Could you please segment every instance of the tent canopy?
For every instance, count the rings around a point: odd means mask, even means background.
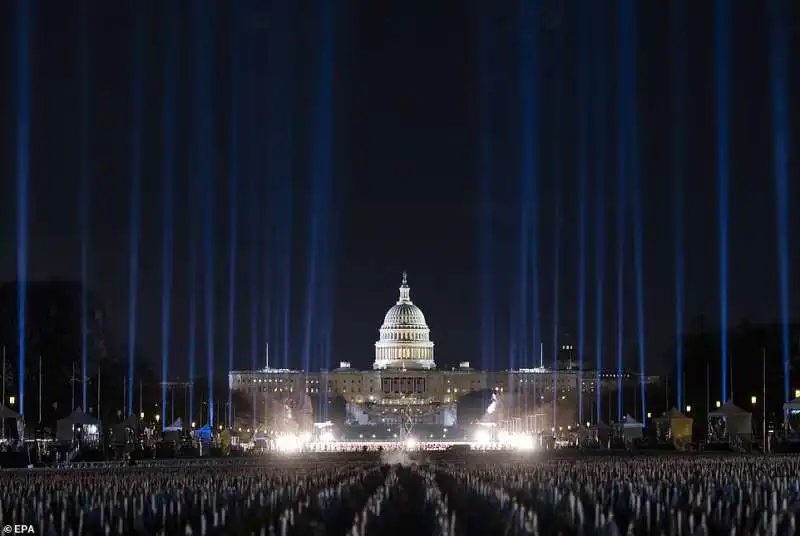
[[[726,422],[727,431],[730,436],[752,434],[752,417],[751,413],[744,410],[735,405],[730,399],[716,411],[708,413],[710,418],[724,418]]]
[[[177,418],[173,424],[169,426],[164,427],[164,432],[178,432],[182,431],[184,427],[181,419]]]
[[[99,425],[100,421],[96,418],[89,415],[83,412],[81,408],[77,408],[68,416],[58,421],[59,424],[63,423],[71,425]]]
[[[742,416],[750,416],[751,414],[745,410],[735,405],[732,400],[728,400],[718,409],[709,413],[709,417],[719,417]]]
[[[643,428],[644,425],[635,420],[632,416],[626,415],[623,420],[620,424],[623,428]]]
[[[15,412],[6,406],[4,405],[0,405],[0,419],[5,419],[18,418],[19,414]]]
[[[678,408],[673,407],[673,408],[666,412],[660,417],[656,420],[665,421],[669,421],[677,419],[686,419],[693,420],[688,417],[677,409]]]
[[[84,426],[93,425],[100,426],[100,421],[96,418],[89,415],[84,412],[79,408],[77,408],[68,416],[57,421],[57,439],[67,441],[72,440],[74,435],[74,429],[76,425]]]
[[[692,436],[693,419],[683,414],[676,408],[673,407],[670,411],[665,412],[663,416],[653,420],[661,425],[665,425],[669,427],[670,432],[673,439],[680,439],[691,440]]]
[[[783,407],[784,407],[784,410],[800,410],[800,397],[785,403]]]

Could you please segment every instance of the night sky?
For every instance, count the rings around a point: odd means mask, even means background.
[[[701,314],[709,327],[720,325],[718,98],[715,49],[728,64],[728,217],[728,324],[781,320],[772,83],[773,8],[787,35],[786,50],[800,50],[799,11],[787,0],[622,2],[598,1],[263,1],[8,1],[0,3],[0,167],[3,197],[0,280],[17,279],[18,119],[24,112],[19,99],[20,4],[28,4],[30,30],[28,279],[81,279],[82,240],[87,237],[87,284],[106,309],[122,354],[133,339],[139,356],[161,369],[165,221],[173,221],[169,337],[169,376],[186,376],[190,357],[191,272],[196,280],[195,374],[203,375],[210,354],[217,376],[228,370],[231,252],[235,253],[233,365],[240,369],[262,362],[267,340],[273,365],[316,369],[346,361],[369,368],[383,315],[396,299],[402,270],[408,271],[412,297],[428,317],[439,365],[466,361],[496,369],[537,365],[541,339],[549,362],[554,342],[554,286],[559,288],[558,332],[578,345],[582,301],[586,365],[596,359],[598,287],[604,292],[599,328],[604,366],[616,366],[618,214],[624,227],[624,344],[626,364],[637,367],[637,265],[641,284],[644,355],[649,373],[668,369],[676,327],[676,250],[684,253],[683,319],[688,329]],[[800,311],[798,184],[798,59],[786,51],[787,138],[789,317]],[[717,3],[729,8],[729,47],[715,47]],[[676,249],[676,184],[683,190],[683,235]],[[131,265],[137,266],[135,336],[131,337]],[[139,224],[131,215],[135,181],[140,181]],[[626,169],[626,198],[618,196],[620,169]],[[131,236],[139,238],[138,262],[131,263]],[[633,14],[630,33],[620,21],[626,6]],[[88,209],[88,234],[82,238],[81,215]],[[636,260],[637,228],[641,242],[640,263]],[[171,179],[172,202],[163,208]]]

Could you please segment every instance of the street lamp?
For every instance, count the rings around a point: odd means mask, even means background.
[[[195,429],[194,428],[196,427],[196,423],[197,422],[193,421],[191,423],[191,428]]]
[[[794,393],[794,397],[796,398],[800,398],[800,389],[795,389]]]
[[[717,400],[715,406],[716,404],[716,408],[721,408],[721,401]]]
[[[139,415],[141,420],[144,420],[145,416],[145,414],[146,413],[142,412],[141,411]]]
[[[156,413],[155,416],[155,420],[157,424],[160,420],[160,414]]]
[[[757,397],[755,396],[751,396],[751,404],[755,405],[757,402]]]
[[[647,417],[648,419],[652,418],[652,413],[650,412],[647,413]]]
[[[686,412],[689,413],[691,412],[692,408],[692,406],[691,405],[687,405],[686,408]]]
[[[10,405],[14,405],[16,402],[16,397],[12,395],[13,396],[9,396],[9,403]]]

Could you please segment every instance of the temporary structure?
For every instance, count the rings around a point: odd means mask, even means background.
[[[592,429],[594,434],[595,438],[599,444],[603,446],[607,446],[610,438],[611,432],[612,431],[610,426],[601,420],[596,423]]]
[[[169,426],[165,426],[163,430],[165,433],[170,432],[181,432],[184,428],[181,418],[177,418],[173,424]]]
[[[692,435],[693,419],[684,415],[680,411],[673,407],[670,411],[666,412],[663,416],[654,420],[659,432],[659,436],[670,439],[674,441],[691,441]]]
[[[644,425],[635,420],[632,416],[626,415],[621,423],[616,424],[618,434],[625,440],[641,439],[643,436],[643,431]]]
[[[19,414],[4,405],[0,405],[0,419],[15,419],[19,417]]]
[[[708,417],[710,421],[714,420],[723,421],[725,431],[728,436],[748,435],[752,435],[752,414],[735,405],[730,399],[717,410],[709,413]]]
[[[784,403],[783,407],[784,411],[784,424],[787,431],[796,432],[800,429],[800,398],[797,398],[788,402]]]
[[[96,418],[89,415],[84,412],[78,407],[68,416],[57,421],[57,439],[63,441],[70,441],[74,439],[75,431],[76,426],[85,428],[85,437],[90,438],[95,438],[99,437],[100,421]]]
[[[177,442],[181,439],[181,434],[184,428],[181,418],[177,418],[175,422],[172,425],[164,427],[163,432],[163,437],[165,441],[170,441]]]

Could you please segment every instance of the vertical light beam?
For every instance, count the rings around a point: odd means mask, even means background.
[[[600,422],[602,405],[601,374],[603,367],[604,339],[604,309],[605,305],[604,298],[606,250],[605,243],[605,228],[606,210],[605,195],[606,152],[607,148],[606,137],[607,122],[606,107],[608,102],[607,85],[605,77],[606,69],[606,34],[599,29],[595,31],[593,48],[596,55],[594,62],[594,84],[597,89],[593,101],[595,107],[593,131],[594,143],[593,165],[595,176],[595,215],[594,230],[596,303],[595,310],[595,423]],[[603,15],[601,9],[595,9],[593,15],[599,17]]]
[[[229,277],[228,300],[228,339],[227,343],[228,363],[228,371],[232,371],[234,367],[235,337],[236,317],[235,313],[236,297],[236,281],[237,259],[236,255],[238,232],[238,211],[237,192],[239,176],[239,150],[240,142],[239,138],[240,106],[242,100],[241,89],[241,64],[239,24],[240,19],[237,4],[233,4],[232,24],[231,31],[232,41],[231,59],[231,93],[229,131],[228,168],[228,196],[229,240],[228,269]],[[233,427],[233,390],[229,387],[228,392],[226,420],[228,428]]]
[[[307,287],[303,355],[304,371],[310,371],[313,352],[318,358],[317,366],[325,366],[330,370],[330,363],[323,363],[323,351],[330,332],[330,314],[324,298],[327,290],[324,286],[326,272],[331,269],[329,240],[330,222],[332,150],[334,33],[333,29],[335,6],[334,0],[318,0],[318,25],[316,55],[316,81],[314,95],[313,135],[314,141],[310,168],[312,188]]]
[[[552,383],[551,387],[552,425],[554,430],[557,424],[557,413],[556,408],[558,397],[558,359],[560,344],[560,276],[562,205],[562,149],[561,144],[563,135],[561,117],[562,108],[563,72],[563,60],[565,44],[564,31],[557,32],[554,67],[555,71],[553,78],[553,145],[552,160],[554,189],[553,212],[553,249],[552,260],[553,264],[552,345]]]
[[[617,197],[616,230],[617,306],[616,361],[617,385],[617,422],[621,422],[623,415],[623,363],[624,341],[625,303],[625,290],[626,212],[628,179],[627,174],[628,151],[627,128],[627,109],[626,105],[628,88],[624,80],[624,57],[626,53],[625,48],[629,44],[624,36],[626,28],[624,23],[625,5],[626,0],[622,0],[620,8],[620,32],[619,47],[620,73],[618,77],[617,164]]]
[[[29,101],[30,97],[30,50],[30,4],[28,0],[17,0],[15,17],[16,43],[15,66],[17,99],[16,104],[16,132],[17,136],[16,173],[17,207],[16,222],[17,230],[17,312],[19,412],[22,417],[25,408],[26,354],[26,318],[28,243],[28,203],[30,131]]]
[[[79,166],[80,180],[78,205],[81,237],[80,252],[81,287],[81,376],[80,381],[82,386],[81,397],[82,409],[87,410],[88,395],[86,389],[85,380],[87,376],[87,369],[89,336],[88,321],[89,313],[88,298],[89,286],[88,273],[89,269],[88,262],[90,234],[89,218],[91,201],[89,159],[89,52],[89,19],[91,11],[88,2],[84,2],[82,11],[79,59],[79,135],[80,141]],[[76,378],[72,377],[70,381],[74,392]]]
[[[791,359],[789,297],[790,290],[789,215],[788,147],[789,129],[788,123],[789,109],[787,94],[788,80],[788,37],[787,22],[789,15],[786,3],[781,0],[769,1],[771,29],[771,100],[773,143],[773,158],[775,190],[779,291],[781,322],[781,350],[783,370],[784,401],[790,401],[790,363]]]
[[[672,157],[674,189],[674,262],[675,284],[675,348],[677,403],[678,408],[684,408],[683,364],[684,294],[684,200],[685,150],[684,141],[686,128],[684,111],[687,104],[685,63],[687,59],[684,14],[682,0],[675,0],[671,3],[672,41],[673,45],[671,69],[672,87],[672,114],[673,122]]]
[[[479,308],[481,332],[481,358],[482,370],[494,371],[495,317],[493,258],[493,229],[492,225],[493,207],[492,179],[493,169],[492,161],[493,149],[492,97],[493,75],[491,62],[493,50],[493,28],[487,12],[489,8],[479,1],[475,1],[473,6],[478,20],[479,42],[478,58],[479,64],[479,92],[478,121],[480,126],[478,144],[479,150],[480,212],[478,261],[480,269],[480,280],[481,304]]]
[[[729,0],[715,0],[715,67],[717,144],[716,148],[718,211],[719,282],[721,374],[721,392],[723,402],[728,398],[728,271],[728,214],[729,146],[729,24]]]
[[[578,406],[578,423],[584,423],[583,381],[585,350],[585,326],[587,230],[589,155],[589,127],[588,120],[590,112],[589,107],[589,40],[588,36],[591,26],[588,12],[585,8],[581,16],[579,41],[578,76],[579,80],[578,99],[578,134],[579,138],[578,155],[578,196],[579,200],[578,213],[578,268],[577,272],[578,302],[578,338],[577,342],[578,364],[577,392]]]
[[[163,141],[162,172],[162,288],[161,315],[161,422],[166,424],[167,392],[167,384],[169,380],[170,338],[172,303],[173,249],[173,196],[175,139],[174,135],[175,121],[175,93],[177,65],[176,51],[177,47],[177,25],[174,4],[165,3],[164,29],[165,51],[163,89],[162,131]]]
[[[128,328],[128,388],[127,415],[133,414],[134,409],[136,346],[138,286],[139,272],[141,170],[142,149],[141,132],[142,110],[143,16],[141,8],[135,8],[132,50],[132,93],[130,134],[131,152],[130,173],[131,171],[129,219],[129,295]]]
[[[627,174],[632,186],[631,198],[634,218],[633,239],[634,261],[634,276],[636,293],[637,345],[638,352],[640,405],[642,421],[646,418],[646,364],[644,298],[643,233],[642,199],[641,184],[642,180],[638,172],[637,115],[636,66],[635,3],[631,0],[624,0],[621,15],[621,49],[623,54],[621,69],[626,98],[623,102],[627,109],[625,115],[627,133],[626,140],[628,144],[627,159],[624,163],[628,168]]]

